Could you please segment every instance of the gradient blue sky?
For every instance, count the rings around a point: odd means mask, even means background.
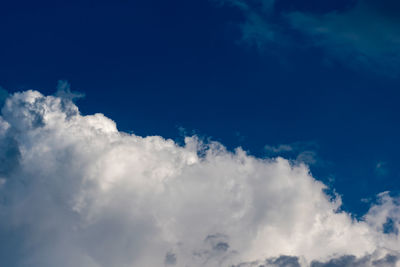
[[[240,146],[251,154],[263,157],[281,155],[293,158],[299,157],[309,163],[314,176],[328,184],[343,196],[344,209],[356,214],[364,214],[376,194],[388,190],[397,195],[400,189],[399,96],[399,75],[400,5],[397,1],[381,1],[363,0],[355,1],[241,0],[209,1],[205,0],[87,1],[1,1],[0,8],[0,85],[10,93],[30,89],[37,89],[46,94],[54,93],[58,80],[68,80],[73,91],[83,92],[86,96],[77,102],[83,114],[101,112],[116,121],[119,129],[141,135],[159,135],[181,141],[184,135],[197,134],[202,137],[220,141],[231,149]]]

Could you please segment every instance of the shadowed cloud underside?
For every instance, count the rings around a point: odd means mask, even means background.
[[[307,166],[280,157],[263,159],[249,155],[239,148],[232,152],[227,151],[222,144],[215,142],[204,143],[194,136],[186,137],[184,146],[158,136],[143,137],[118,131],[115,122],[101,114],[82,116],[70,97],[45,96],[38,92],[30,90],[12,95],[6,100],[0,121],[0,175],[0,238],[6,241],[1,244],[0,257],[6,258],[7,266],[59,267],[76,266],[94,267],[107,266],[310,266],[397,266],[400,249],[398,231],[387,231],[386,223],[390,219],[392,230],[399,227],[399,200],[385,192],[379,195],[380,201],[372,206],[362,220],[355,220],[347,213],[340,210],[341,200],[339,196],[333,198],[325,193],[326,186],[311,175]]]

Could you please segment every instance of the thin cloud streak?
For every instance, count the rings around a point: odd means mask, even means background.
[[[400,6],[389,0],[382,1],[360,0],[354,5],[343,10],[336,10],[326,13],[320,13],[313,11],[308,12],[292,10],[288,11],[278,10],[274,7],[275,1],[254,1],[240,0],[230,1],[218,1],[239,8],[247,18],[240,26],[242,33],[242,41],[254,45],[262,50],[272,44],[285,48],[291,47],[290,43],[294,43],[298,46],[314,48],[322,48],[326,53],[326,61],[339,61],[351,68],[359,70],[366,70],[390,76],[396,75],[400,59],[399,55],[400,31],[400,21],[397,16]],[[305,41],[300,42],[289,32],[294,30],[305,36]]]

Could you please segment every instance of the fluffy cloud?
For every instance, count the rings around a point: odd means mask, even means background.
[[[6,100],[0,121],[0,264],[8,266],[53,267],[83,266],[88,267],[135,266],[340,266],[334,264],[341,260],[352,263],[363,262],[364,266],[396,266],[400,248],[398,231],[386,231],[385,226],[391,219],[391,228],[399,228],[399,200],[382,193],[380,199],[360,221],[353,219],[350,214],[340,211],[341,201],[339,196],[334,199],[324,193],[326,186],[312,177],[306,165],[289,161],[282,158],[261,159],[248,155],[239,148],[230,153],[219,143],[202,143],[195,137],[187,137],[184,147],[159,136],[142,137],[118,131],[114,122],[101,114],[83,116],[69,98],[45,96],[35,90],[14,94]]]

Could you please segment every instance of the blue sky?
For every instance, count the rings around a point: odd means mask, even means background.
[[[141,135],[155,134],[178,139],[183,127],[188,134],[195,133],[221,141],[230,148],[241,146],[255,155],[265,155],[264,146],[301,142],[318,144],[317,158],[326,164],[314,166],[316,176],[321,179],[334,178],[333,186],[344,196],[345,206],[355,212],[366,207],[358,201],[385,190],[399,191],[398,138],[400,129],[397,122],[399,112],[397,66],[381,71],[387,60],[383,55],[379,58],[380,52],[388,49],[383,41],[370,45],[372,61],[379,61],[373,66],[355,61],[359,51],[347,43],[335,46],[334,37],[311,37],[301,31],[294,30],[301,23],[290,25],[282,13],[303,12],[312,16],[322,16],[330,12],[338,12],[337,17],[356,8],[355,1],[320,2],[316,1],[277,1],[272,12],[264,22],[256,26],[260,32],[246,40],[245,25],[250,23],[245,12],[228,1],[152,1],[43,1],[33,2],[15,1],[2,3],[0,85],[10,92],[34,88],[52,94],[58,80],[68,80],[74,90],[86,93],[86,98],[80,100],[80,109],[85,113],[102,112],[116,121],[120,130],[135,132]],[[369,34],[370,25],[365,25],[365,20],[379,20],[377,12],[366,13],[367,18],[354,17],[354,31]],[[399,21],[385,14],[398,7],[395,1],[383,1],[380,6],[389,26],[395,27]],[[275,36],[274,40],[264,40],[262,33],[270,31],[262,25],[271,25]],[[384,161],[385,175],[377,175],[376,166]],[[253,1],[255,10],[260,3]],[[262,17],[263,11],[254,11]]]
[[[103,1],[3,1],[0,5],[0,86],[10,93],[34,89],[48,95],[55,93],[58,81],[68,81],[72,91],[82,92],[86,96],[76,101],[83,115],[100,112],[115,121],[119,130],[142,136],[159,135],[183,143],[184,136],[197,135],[201,138],[219,141],[232,151],[239,146],[252,155],[263,158],[279,156],[308,163],[314,177],[342,196],[343,209],[357,216],[364,216],[380,192],[389,191],[394,197],[400,192],[399,143],[400,129],[398,116],[400,112],[399,98],[400,8],[398,1],[346,0],[335,1],[261,0],[163,0],[133,1],[127,0]]]
[[[276,1],[270,11],[261,11],[261,1],[249,1],[250,11],[244,10],[232,1],[152,1],[39,1],[34,3],[21,1],[5,2],[1,6],[0,85],[10,92],[34,88],[52,94],[58,80],[67,80],[75,91],[85,92],[86,97],[79,102],[82,113],[102,112],[116,121],[120,130],[135,132],[140,135],[157,134],[175,139],[180,137],[182,128],[189,134],[195,133],[220,141],[231,148],[241,146],[254,155],[265,155],[264,147],[299,142],[316,143],[317,163],[312,168],[318,178],[326,181],[333,178],[332,185],[344,196],[345,206],[356,213],[367,208],[359,199],[371,197],[378,192],[399,190],[400,170],[397,165],[399,148],[398,103],[399,94],[398,61],[389,63],[384,53],[398,53],[397,45],[393,49],[382,40],[372,44],[376,31],[364,22],[385,19],[384,24],[395,28],[400,21],[389,13],[400,10],[395,1],[383,1],[379,8],[371,7],[374,12],[356,12],[349,22],[346,17],[361,4],[354,1]],[[290,14],[307,14],[311,18],[321,17],[336,11],[338,21],[343,18],[343,28],[360,35],[356,44],[340,39],[342,28],[335,30],[335,22],[325,37],[306,33],[319,25],[308,26],[298,22],[289,22]],[[398,38],[397,31],[384,28],[390,38]],[[381,176],[376,168],[383,161],[385,170]],[[254,23],[250,18],[249,12],[263,19]],[[270,31],[274,34],[271,41],[262,37]],[[361,53],[369,63],[355,60]],[[330,24],[321,18],[320,25]],[[365,5],[371,1],[359,1]]]

